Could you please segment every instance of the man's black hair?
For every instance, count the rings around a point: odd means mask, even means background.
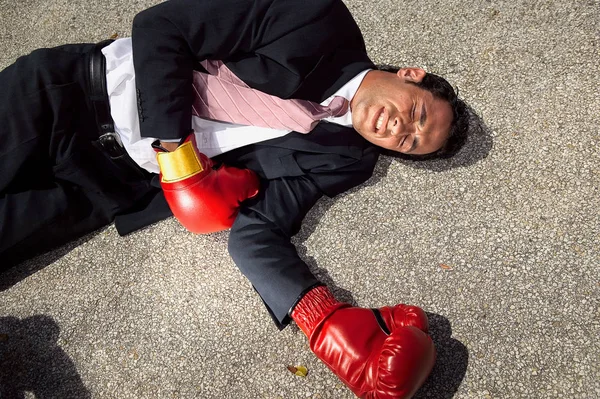
[[[448,138],[444,145],[438,150],[432,153],[423,155],[416,155],[400,154],[396,152],[388,151],[384,151],[385,154],[408,159],[423,160],[437,158],[449,158],[456,154],[464,145],[467,139],[469,128],[469,115],[466,104],[459,98],[457,93],[447,80],[440,76],[430,73],[426,73],[423,79],[419,83],[410,82],[410,83],[430,92],[437,98],[447,101],[450,105],[453,112],[453,117]],[[379,65],[378,69],[382,71],[397,73],[400,68],[387,65]]]

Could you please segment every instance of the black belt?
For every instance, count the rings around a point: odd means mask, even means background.
[[[92,142],[94,146],[102,151],[117,165],[130,171],[134,171],[142,177],[148,177],[148,173],[138,166],[129,156],[126,151],[118,134],[115,132],[114,123],[111,115],[109,99],[107,91],[106,72],[106,59],[100,50],[114,41],[109,39],[96,44],[92,51],[88,55],[88,88],[89,98],[95,115],[97,128],[97,139]]]

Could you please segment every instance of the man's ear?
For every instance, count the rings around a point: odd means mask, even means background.
[[[422,81],[426,74],[425,70],[418,68],[414,68],[402,68],[398,70],[397,75],[404,80],[410,82],[414,83],[418,83]]]

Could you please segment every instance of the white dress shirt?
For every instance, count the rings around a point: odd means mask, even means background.
[[[123,38],[115,41],[101,50],[106,59],[107,90],[109,98],[111,113],[115,126],[115,130],[119,135],[127,152],[139,166],[155,174],[159,172],[155,151],[150,147],[155,138],[141,138],[138,115],[131,38]],[[210,157],[247,145],[283,136],[291,131],[220,122],[192,116],[192,128],[195,133],[199,150]],[[327,105],[332,101],[334,96],[343,96],[349,101],[353,98],[364,77],[369,70],[365,70],[347,83],[330,97],[320,104]],[[350,111],[339,117],[328,117],[325,121],[351,127],[352,123],[351,112]]]

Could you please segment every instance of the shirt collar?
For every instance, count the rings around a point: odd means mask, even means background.
[[[345,98],[350,102],[353,98],[367,73],[373,69],[366,69],[358,74],[344,85],[337,91],[331,96],[325,100],[320,104],[326,106],[331,102],[335,96],[341,96]],[[323,119],[325,121],[342,125],[350,127],[352,126],[352,118],[350,108],[347,113],[341,116],[337,117],[331,117]]]

